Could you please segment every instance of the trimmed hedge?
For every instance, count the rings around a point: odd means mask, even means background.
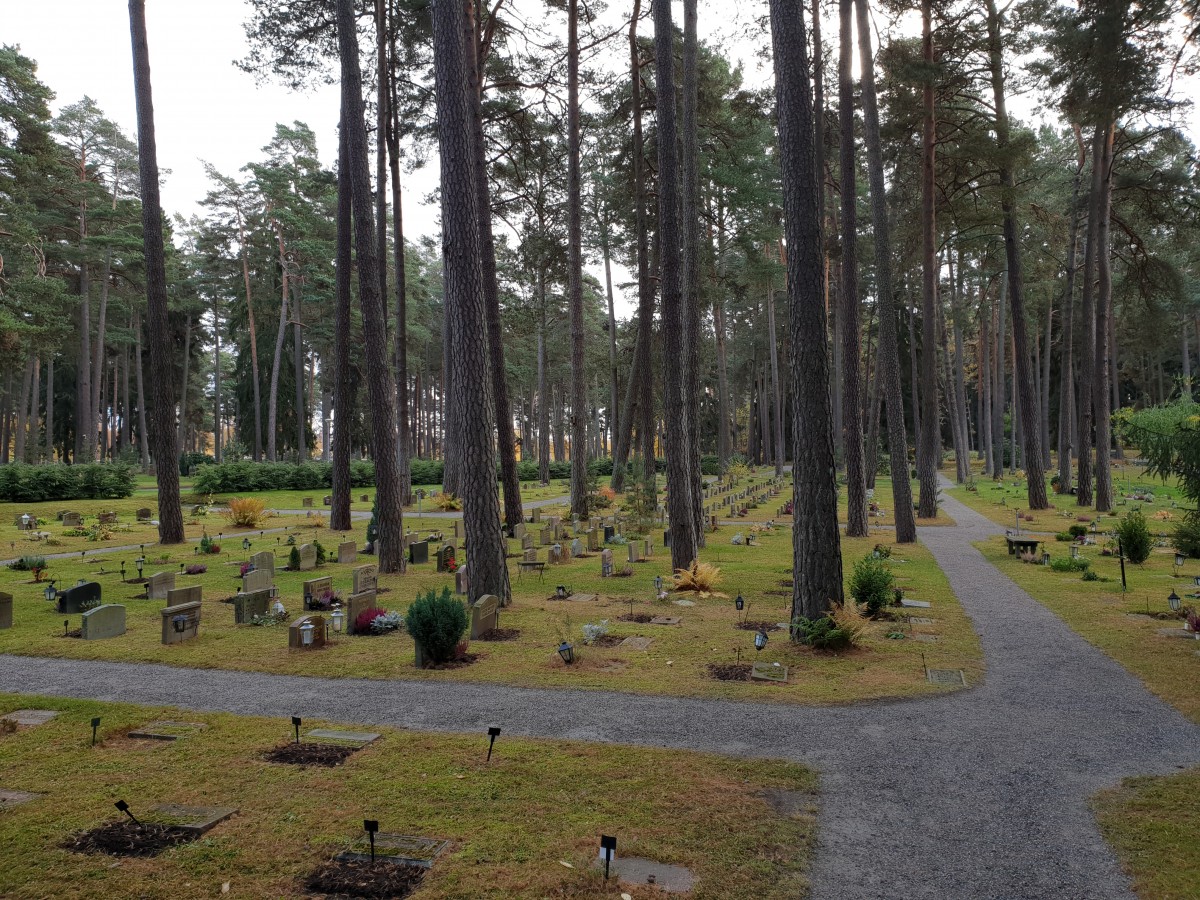
[[[27,503],[47,501],[65,501],[87,499],[121,499],[133,496],[135,485],[135,468],[119,463],[98,463],[68,466],[61,464],[28,465],[21,462],[0,466],[0,501]]]

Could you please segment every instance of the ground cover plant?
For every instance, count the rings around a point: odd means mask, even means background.
[[[419,897],[437,900],[470,896],[608,898],[620,892],[593,869],[598,834],[616,833],[622,852],[689,867],[699,877],[696,900],[790,900],[807,892],[806,874],[814,833],[816,777],[793,763],[718,757],[685,752],[502,737],[490,762],[484,760],[485,737],[425,733],[372,727],[383,736],[335,768],[280,765],[264,761],[263,754],[293,736],[287,720],[0,694],[0,712],[33,707],[61,711],[49,724],[0,735],[4,788],[43,793],[36,801],[5,811],[0,820],[4,865],[0,867],[0,894],[7,898],[167,896],[183,898],[219,896],[225,883],[234,897],[271,898],[302,895],[304,880],[362,835],[363,818],[377,818],[382,830],[448,839],[452,843],[426,876]],[[120,818],[112,803],[124,797],[135,815],[158,803],[236,807],[241,811],[202,837],[149,859],[113,861],[61,848],[64,837]],[[182,719],[209,726],[175,743],[139,742],[124,735],[154,719]],[[777,815],[763,794],[776,790],[798,792],[800,810],[794,815]],[[100,742],[93,749],[83,739],[92,716],[101,716]],[[305,718],[304,729],[337,725]],[[404,790],[380,790],[401,777]],[[527,827],[533,814],[541,827]]]

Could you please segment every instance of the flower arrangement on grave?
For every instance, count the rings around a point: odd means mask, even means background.
[[[187,566],[185,571],[187,575],[197,575],[207,573],[207,564],[192,564]]]
[[[108,525],[98,523],[85,530],[86,539],[91,542],[106,541],[112,539],[113,529]]]
[[[672,590],[676,592],[694,592],[704,597],[714,593],[714,588],[722,582],[723,578],[720,568],[711,564],[694,561],[689,567],[676,570],[672,577],[674,584]]]
[[[441,511],[457,511],[462,509],[462,500],[453,493],[444,492],[437,495],[434,502]]]
[[[1187,611],[1185,621],[1185,628],[1200,636],[1200,611],[1191,606]]]
[[[405,624],[404,617],[398,612],[390,611],[375,617],[370,624],[370,629],[373,634],[384,634],[403,629]]]
[[[200,540],[198,549],[201,554],[220,554],[220,545],[205,533]]]
[[[342,600],[340,592],[331,590],[323,592],[319,597],[312,598],[309,602],[308,609],[316,611],[331,611],[335,605],[340,605]]]
[[[254,564],[249,562],[245,562],[240,565],[239,572],[240,577],[243,577],[250,572],[255,570]]]
[[[445,568],[447,573],[455,573],[459,566],[459,565],[455,557],[450,557],[446,563]]]
[[[278,625],[286,623],[289,617],[287,611],[269,611],[260,616],[258,615],[252,616],[248,624],[255,626],[266,627]]]
[[[28,571],[33,574],[35,583],[42,581],[42,576],[48,568],[47,560],[42,556],[26,555],[8,564],[9,569],[15,571]]]

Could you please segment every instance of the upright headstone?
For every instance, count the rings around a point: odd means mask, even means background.
[[[160,611],[162,627],[161,632],[161,642],[166,645],[183,642],[197,637],[201,614],[201,602],[190,602],[178,605],[166,607]]]
[[[332,499],[333,499],[331,495],[325,495],[323,498],[323,506],[332,506]]]
[[[522,550],[528,550],[534,548],[534,536],[528,533],[522,534],[521,543]]]
[[[651,543],[648,539],[643,541],[643,551],[645,559],[651,559],[653,552]]]
[[[425,541],[415,541],[409,545],[409,561],[413,564],[423,564],[428,562],[429,555],[428,552],[428,543]]]
[[[538,550],[535,548],[531,548],[523,551],[523,557],[522,562],[529,563],[538,561]]]
[[[167,592],[166,599],[168,606],[174,606],[192,602],[199,603],[202,599],[202,589],[201,585],[196,584],[185,587],[174,589]]]
[[[0,592],[0,629],[7,629],[12,627],[13,621],[13,597],[11,593]]]
[[[566,561],[564,557],[563,548],[561,544],[555,543],[548,549],[548,560],[549,564],[554,565],[562,564]]]
[[[611,550],[606,548],[601,553],[601,573],[602,577],[611,577],[613,574],[613,555]]]
[[[578,538],[574,538],[571,542],[570,547],[572,556],[577,557],[582,555],[584,551],[582,542]]]
[[[329,576],[310,580],[303,581],[303,597],[313,601],[319,601],[322,597],[333,594],[333,578]],[[306,606],[306,609],[317,608],[310,606]]]
[[[338,564],[352,564],[356,562],[357,558],[357,544],[353,541],[347,541],[338,543]]]
[[[631,563],[644,562],[644,557],[641,552],[640,542],[635,540],[628,543],[628,561]]]
[[[140,522],[148,522],[152,517],[153,513],[150,508],[143,507],[138,509],[136,512],[136,519]]]
[[[101,585],[95,582],[90,582],[59,592],[57,596],[57,614],[68,615],[81,613],[86,610],[100,605],[102,601],[101,596]]]
[[[80,514],[76,512],[64,512],[62,519],[63,528],[79,528],[82,523],[82,518]]]
[[[346,631],[351,634],[355,633],[355,622],[360,614],[376,605],[376,591],[373,589],[354,593],[348,597],[346,608]]]
[[[112,525],[117,524],[118,519],[116,511],[100,512],[98,518],[99,524],[104,525]]]
[[[373,564],[368,565],[358,566],[352,570],[353,587],[353,593],[358,594],[367,591],[375,591],[377,588],[377,566]]]
[[[252,555],[249,560],[256,570],[261,570],[269,572],[273,577],[275,565],[275,555],[273,551],[268,550],[259,552]]]
[[[309,497],[302,498],[302,508],[313,508],[313,499]]]
[[[453,543],[446,543],[441,547],[437,553],[437,572],[442,573],[450,571],[452,567],[456,565],[455,546]]]
[[[315,569],[317,565],[317,552],[314,544],[305,544],[300,547],[299,555],[300,557],[300,571],[309,571]]]
[[[615,536],[615,527],[607,524],[603,526],[603,540],[607,543]]]
[[[235,596],[233,604],[235,615],[235,624],[240,625],[249,624],[256,617],[260,618],[265,616],[271,600],[271,592],[269,588],[248,593],[240,593]]]
[[[513,527],[513,538],[519,540],[523,540],[526,536],[527,529],[524,523],[519,523]]]
[[[462,595],[468,594],[469,590],[469,583],[467,573],[467,564],[462,564],[455,572],[455,589],[457,594]]]
[[[542,546],[548,546],[554,542],[554,533],[553,528],[548,526],[542,529],[539,534],[540,542]]]
[[[317,649],[325,646],[325,622],[322,615],[306,615],[297,619],[289,625],[288,634],[288,650],[304,650]],[[304,643],[305,625],[311,625],[311,639],[308,645]]]
[[[175,572],[158,572],[150,576],[147,583],[147,597],[152,600],[166,600],[169,592],[175,588]]]
[[[499,599],[495,595],[485,594],[480,597],[471,607],[470,639],[474,640],[479,638],[484,634],[496,628],[498,624]]]
[[[599,550],[599,536],[597,530],[594,528],[589,528],[586,533],[587,543],[587,548],[588,552],[594,552]]]
[[[269,590],[273,584],[273,574],[271,570],[255,568],[242,577],[242,593],[251,593],[262,590]]]
[[[87,640],[95,640],[116,637],[126,632],[126,611],[124,605],[106,604],[87,611],[82,616],[82,639]]]
[[[541,520],[540,507],[534,507],[531,512],[531,523],[539,523]]]

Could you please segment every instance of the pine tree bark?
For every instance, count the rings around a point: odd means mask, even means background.
[[[138,416],[138,427],[137,436],[142,472],[148,474],[150,470],[150,455],[146,408],[146,395],[144,389],[144,368],[142,348],[142,327],[140,316],[135,314],[134,318],[133,329],[135,337],[135,359],[136,393]]]
[[[672,563],[674,569],[686,568],[696,559],[698,546],[693,511],[689,437],[685,395],[687,342],[681,264],[681,238],[679,220],[681,176],[677,149],[679,140],[674,89],[661,88],[657,93],[660,269],[663,314],[664,402],[665,429],[668,439],[666,446],[668,505]],[[670,0],[653,0],[657,85],[674,86],[674,34]]]
[[[221,327],[218,296],[214,294],[212,307],[213,321],[214,359],[214,459],[217,464],[222,463],[222,407],[221,392],[222,388],[221,369],[221,345],[220,341]],[[126,362],[125,373],[125,393],[128,394],[128,368]]]
[[[294,312],[293,324],[293,357],[295,390],[296,442],[297,462],[303,462],[308,459],[307,434],[308,413],[304,389],[305,380],[304,373],[304,356],[302,342],[302,309],[300,288],[297,283],[293,281],[292,304]]]
[[[1012,319],[1016,386],[1022,420],[1023,451],[1029,509],[1034,510],[1049,509],[1044,472],[1039,417],[1030,361],[1023,288],[1023,274],[1015,199],[1015,181],[1008,155],[1010,151],[1009,123],[1006,108],[1000,17],[994,0],[986,0],[989,37],[989,57],[995,112],[995,129],[999,154],[999,177],[1001,188],[1002,223],[1005,245]]]
[[[808,56],[801,7],[797,0],[769,0],[774,56],[778,124],[787,246],[791,336],[789,358],[791,389],[795,526],[793,530],[793,616],[818,617],[843,598],[842,567],[837,512],[826,320],[820,273],[822,254],[818,214],[812,103],[808,72]]]
[[[856,0],[859,52],[862,68],[862,97],[868,178],[870,190],[879,327],[878,369],[882,384],[886,418],[897,543],[912,543],[917,539],[912,499],[903,395],[900,378],[896,309],[892,284],[892,251],[888,213],[869,15],[869,0]]]
[[[1076,503],[1080,506],[1091,506],[1093,502],[1093,465],[1092,460],[1094,384],[1096,378],[1097,336],[1096,327],[1096,267],[1103,174],[1104,147],[1107,141],[1105,125],[1096,126],[1092,142],[1092,167],[1089,198],[1087,234],[1085,247],[1081,303],[1080,388],[1078,393],[1079,417]]]
[[[398,103],[398,74],[396,70],[396,48],[393,28],[390,47],[391,63],[387,75],[390,92],[388,126],[386,132],[391,181],[393,226],[393,251],[396,280],[395,380],[397,389],[398,464],[402,505],[410,505],[412,500],[411,467],[412,440],[411,436],[407,340],[407,285],[405,237],[403,216],[399,142],[401,127]],[[394,4],[389,0],[388,8],[389,21],[395,17]]]
[[[1006,407],[1006,354],[1005,331],[1006,316],[1005,312],[1008,287],[1008,279],[1001,273],[1000,286],[992,332],[992,361],[993,365],[992,416],[993,474],[998,477],[1003,475],[1006,438],[1004,426],[1004,418]]]
[[[1096,366],[1093,397],[1096,435],[1095,506],[1097,512],[1109,512],[1112,504],[1111,453],[1111,403],[1110,389],[1115,353],[1111,352],[1111,330],[1112,288],[1110,257],[1110,222],[1112,187],[1112,167],[1114,124],[1110,122],[1104,126],[1102,153],[1098,158],[1101,174],[1095,260],[1097,279],[1095,304],[1096,324],[1095,328]]]
[[[334,531],[348,531],[352,528],[350,462],[354,396],[350,380],[352,244],[352,200],[349,174],[348,141],[345,103],[343,98],[339,135],[336,222],[333,359],[334,404],[335,416],[332,443],[332,478],[330,528]]]
[[[589,513],[586,437],[586,381],[584,349],[584,318],[582,288],[582,215],[579,81],[578,0],[568,0],[568,106],[567,111],[568,157],[567,201],[568,287],[571,333],[571,500],[570,504],[572,517],[586,519]]]
[[[46,424],[45,428],[46,440],[46,462],[55,462],[54,451],[54,433],[55,429],[54,414],[55,386],[55,363],[54,354],[50,353],[47,360],[46,389]],[[128,365],[126,362],[125,376],[126,411],[128,408]],[[127,412],[123,419],[127,422]]]
[[[281,272],[281,285],[280,314],[273,357],[268,403],[267,446],[267,459],[273,462],[277,461],[278,407],[278,393],[289,302],[289,272],[286,252],[280,224],[275,220],[274,229],[276,234]]]
[[[190,311],[185,317],[184,339],[182,359],[182,377],[179,408],[178,436],[177,440],[179,449],[183,452],[186,425],[188,384],[190,379],[190,350],[192,331],[192,319]],[[103,370],[101,365],[97,365],[94,370],[95,374],[99,375]]]
[[[242,209],[240,202],[235,206],[239,236],[239,253],[241,260],[247,311],[248,331],[251,355],[253,410],[254,416],[253,459],[256,463],[262,459],[262,430],[261,378],[260,373],[256,329],[247,246],[247,240]]]
[[[183,543],[185,538],[180,500],[178,453],[175,430],[171,348],[167,303],[164,244],[148,44],[145,20],[145,0],[129,0],[138,132],[148,326],[150,345],[151,390],[153,396],[151,438],[154,448],[158,493],[160,543],[167,545]]]
[[[510,597],[504,544],[499,526],[500,516],[493,435],[495,424],[491,406],[487,316],[483,282],[480,219],[490,211],[479,208],[472,130],[464,29],[471,30],[470,19],[464,13],[461,0],[435,0],[432,4],[436,97],[441,170],[444,274],[447,318],[455,320],[453,360],[459,391],[453,411],[459,420],[454,431],[461,444],[465,537],[469,549],[470,581],[469,598],[472,602],[487,593],[506,601]]]
[[[371,444],[376,476],[377,555],[380,573],[403,572],[403,519],[396,451],[395,392],[387,349],[387,313],[384,296],[379,291],[379,267],[384,264],[377,254],[374,230],[366,130],[353,0],[337,0],[337,27],[347,139],[352,204],[359,278],[359,300],[363,318],[364,354],[371,419]]]
[[[697,547],[704,547],[706,542],[702,501],[702,485],[699,422],[700,406],[700,353],[702,309],[701,302],[701,256],[698,158],[699,154],[698,97],[698,19],[697,0],[684,0],[684,38],[682,58],[681,149],[681,207],[683,306],[683,411],[686,418],[688,446],[689,498]],[[782,456],[781,439],[778,456]]]
[[[854,142],[853,49],[852,22],[853,0],[839,0],[839,95],[841,219],[840,316],[842,347],[842,403],[843,453],[847,482],[848,517],[846,533],[848,537],[865,537],[868,533],[866,487],[864,467],[861,367],[861,310],[858,290],[857,261],[857,167]]]
[[[937,516],[938,468],[940,453],[940,419],[937,383],[937,357],[935,328],[937,296],[935,178],[936,131],[934,105],[932,17],[932,0],[922,0],[922,44],[923,58],[927,69],[922,94],[923,117],[922,134],[922,303],[921,401],[922,407],[920,443],[921,451],[918,457],[919,499],[919,515],[923,518],[933,518]]]

